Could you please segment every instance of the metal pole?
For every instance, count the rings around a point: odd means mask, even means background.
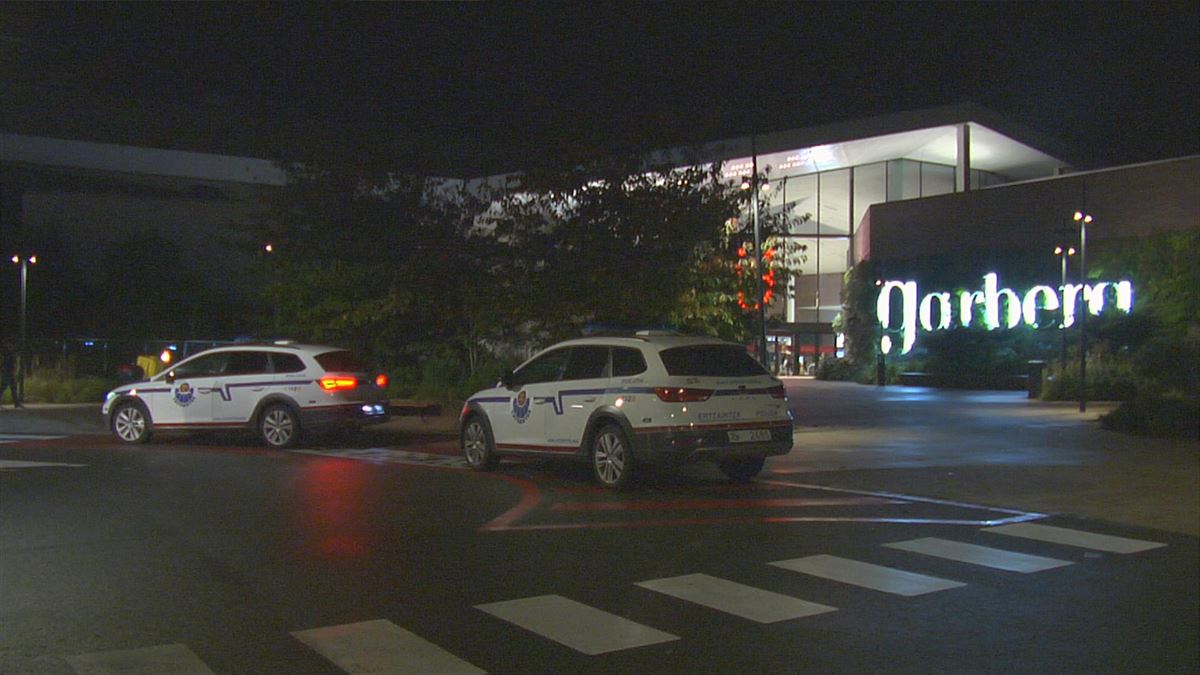
[[[1062,334],[1061,347],[1061,358],[1060,362],[1064,375],[1067,367],[1068,352],[1068,337],[1065,323],[1066,313],[1066,308],[1067,262],[1069,249],[1065,247],[1065,243],[1062,251],[1061,276],[1062,282],[1061,289],[1063,301],[1062,306],[1063,325],[1061,327]]]
[[[1080,219],[1080,273],[1081,295],[1083,299],[1080,315],[1080,395],[1079,410],[1080,414],[1086,412],[1087,399],[1086,390],[1086,365],[1087,349],[1086,318],[1089,312],[1089,305],[1087,296],[1086,225],[1089,218],[1082,210],[1083,215]]]
[[[24,388],[25,376],[27,371],[28,349],[26,322],[26,302],[28,257],[22,256],[20,260],[20,329],[21,351],[19,363],[19,371],[17,385],[20,393],[18,400],[23,401],[25,392]]]
[[[756,139],[752,134],[752,211],[755,251],[757,262],[756,274],[757,278],[758,334],[758,350],[760,362],[764,367],[768,367],[766,334],[765,329],[765,291],[763,277],[765,273],[763,266],[762,240],[759,216],[759,178],[757,172],[757,162]]]

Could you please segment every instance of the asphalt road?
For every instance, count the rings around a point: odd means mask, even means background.
[[[1200,565],[1198,444],[1149,441],[1104,432],[1069,406],[1030,402],[1018,394],[951,392],[793,380],[788,389],[797,423],[796,447],[749,486],[730,485],[711,466],[650,473],[631,494],[614,494],[595,488],[578,467],[508,461],[492,474],[468,472],[455,454],[450,419],[401,419],[372,430],[351,446],[316,444],[289,453],[265,450],[239,435],[165,438],[143,447],[120,446],[98,429],[93,408],[55,407],[0,412],[0,673],[341,673],[464,672],[527,673],[1196,672],[1200,667]]]

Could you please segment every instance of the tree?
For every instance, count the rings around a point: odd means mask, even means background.
[[[395,365],[412,361],[455,338],[464,278],[463,233],[476,209],[461,202],[466,197],[452,184],[392,173],[366,155],[364,160],[356,157],[309,158],[307,162],[288,164],[290,183],[277,194],[271,215],[245,244],[260,247],[270,241],[273,251],[260,257],[268,281],[265,300],[275,311],[263,315],[259,330],[307,340],[330,342],[354,347],[383,362]]]
[[[718,164],[676,168],[647,168],[634,159],[600,161],[570,170],[541,172],[523,177],[518,191],[505,198],[493,237],[508,247],[506,272],[520,296],[531,299],[529,319],[551,327],[554,334],[571,334],[588,324],[625,328],[666,326],[742,339],[752,332],[753,310],[738,303],[738,295],[759,273],[746,266],[746,249],[753,251],[752,230],[737,219],[751,196],[723,178]],[[766,256],[776,274],[789,274],[802,248],[785,246],[777,238],[796,217],[786,211],[762,216],[761,225],[772,252]]]

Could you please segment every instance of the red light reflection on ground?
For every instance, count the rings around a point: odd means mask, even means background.
[[[364,463],[337,459],[308,461],[301,471],[296,505],[298,540],[306,553],[320,558],[347,559],[365,557],[373,548],[379,536],[366,509],[369,477],[372,468]]]

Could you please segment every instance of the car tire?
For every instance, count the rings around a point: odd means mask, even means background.
[[[299,440],[301,430],[298,416],[292,408],[284,404],[276,403],[268,406],[264,409],[258,419],[258,426],[259,436],[267,446],[279,449],[285,449],[295,447]]]
[[[606,424],[597,431],[591,443],[590,462],[593,475],[602,486],[616,490],[623,490],[631,487],[634,472],[633,459],[630,444],[624,431],[615,424]]]
[[[730,479],[736,482],[747,482],[759,474],[763,468],[765,463],[765,458],[761,457],[753,457],[734,460],[726,460],[719,463],[720,470]]]
[[[152,426],[147,412],[142,404],[130,401],[118,404],[111,417],[111,429],[114,434],[121,442],[133,444],[141,444],[149,441],[152,431]]]
[[[489,425],[484,417],[475,413],[469,417],[464,425],[460,435],[460,444],[464,457],[471,468],[477,471],[490,471],[495,469],[499,462],[499,457],[496,453],[493,435]]]

